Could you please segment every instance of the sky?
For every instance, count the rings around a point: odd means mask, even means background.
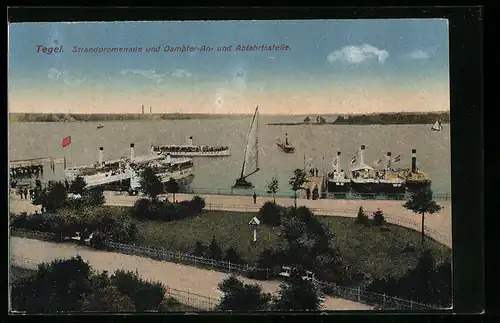
[[[241,114],[252,113],[257,104],[261,114],[288,115],[313,113],[324,114],[443,111],[449,111],[449,70],[448,21],[443,19],[382,19],[374,20],[242,21],[126,22],[64,23],[14,23],[9,25],[8,88],[8,112],[65,113],[140,113],[142,105],[156,113],[192,113]],[[238,45],[276,46],[287,50],[236,51]],[[168,49],[191,46],[193,51],[173,52]],[[135,52],[106,52],[114,48],[136,49]],[[61,50],[49,54],[49,47]]]

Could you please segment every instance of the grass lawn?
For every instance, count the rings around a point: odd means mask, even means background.
[[[138,221],[137,224],[141,237],[136,243],[142,245],[150,246],[183,252],[191,252],[197,240],[208,246],[214,234],[222,250],[232,247],[238,251],[244,260],[251,262],[256,261],[262,251],[266,248],[274,247],[279,244],[278,230],[267,226],[261,226],[260,238],[255,245],[251,242],[253,235],[248,223],[257,213],[246,213],[223,211],[208,211],[197,217],[180,221],[166,222]],[[338,247],[345,262],[355,270],[361,272],[370,273],[374,278],[389,274],[395,277],[399,277],[415,266],[419,254],[421,236],[419,232],[395,225],[387,224],[384,229],[380,227],[370,227],[356,224],[354,218],[336,217],[322,217],[322,221],[326,224],[334,235],[332,245]],[[426,246],[431,249],[438,262],[451,258],[451,249],[426,236]]]
[[[141,221],[137,221],[137,226],[140,233],[138,244],[178,251],[187,253],[192,251],[197,241],[199,241],[208,247],[214,234],[220,247],[224,251],[230,247],[235,248],[244,260],[251,262],[256,261],[262,251],[266,248],[277,245],[278,241],[277,230],[266,226],[261,227],[259,239],[254,245],[252,242],[253,236],[253,232],[249,224],[250,220],[257,214],[253,213],[244,213],[220,211],[210,211],[202,214],[201,216],[180,221],[167,222]]]

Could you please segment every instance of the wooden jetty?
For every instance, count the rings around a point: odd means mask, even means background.
[[[10,169],[13,169],[25,167],[34,167],[47,165],[64,164],[65,162],[65,158],[54,158],[47,157],[43,158],[39,158],[20,160],[16,160],[10,161],[10,166],[9,164]]]

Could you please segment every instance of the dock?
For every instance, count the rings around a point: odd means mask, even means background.
[[[18,160],[10,161],[9,167],[12,169],[26,167],[37,167],[47,165],[64,164],[65,162],[65,158],[53,158],[48,157],[44,158],[36,158],[32,159]]]

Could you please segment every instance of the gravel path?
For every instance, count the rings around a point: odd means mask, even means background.
[[[157,260],[111,252],[98,251],[82,246],[77,246],[73,244],[60,244],[18,237],[10,237],[11,254],[14,258],[27,259],[33,262],[49,262],[58,258],[70,258],[78,254],[94,268],[100,271],[106,270],[111,273],[118,269],[137,271],[142,278],[159,281],[170,287],[217,299],[221,296],[217,289],[218,283],[229,276],[229,274]],[[323,305],[325,310],[369,310],[373,307],[343,299],[328,297]],[[275,281],[258,281],[240,277],[245,283],[256,283],[262,286],[265,292],[275,293],[280,283]]]

